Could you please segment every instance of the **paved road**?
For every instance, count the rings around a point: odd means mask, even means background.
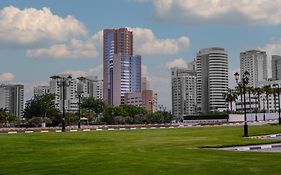
[[[276,147],[278,148],[270,148],[255,150],[251,150],[249,151],[258,152],[281,152],[281,147]]]

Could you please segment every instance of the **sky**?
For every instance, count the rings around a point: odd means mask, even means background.
[[[150,79],[150,86],[158,95],[159,105],[164,105],[171,110],[171,98],[170,67],[184,67],[195,58],[198,51],[203,48],[214,47],[222,47],[227,50],[229,58],[229,86],[234,86],[233,74],[239,70],[239,53],[251,49],[260,49],[268,52],[268,63],[270,63],[270,54],[281,54],[281,21],[280,0],[185,0],[77,0],[61,0],[57,1],[51,0],[11,0],[7,1],[1,0],[0,5],[0,83],[10,84],[21,83],[25,85],[25,100],[30,99],[33,94],[33,86],[47,85],[50,76],[62,73],[71,73],[75,76],[86,76],[96,75],[102,80],[102,30],[106,28],[115,28],[126,27],[133,31],[134,39],[134,54],[142,55],[142,74]],[[270,64],[268,66],[270,75]]]

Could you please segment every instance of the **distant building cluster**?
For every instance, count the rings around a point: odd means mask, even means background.
[[[206,113],[218,111],[223,111],[227,109],[227,104],[223,96],[223,94],[227,92],[228,88],[228,55],[224,48],[207,48],[199,51],[194,61],[185,68],[177,68],[175,67],[171,69],[172,102],[172,111],[174,115],[178,117],[182,117],[188,115],[195,115],[201,113]]]
[[[206,48],[199,51],[193,62],[184,67],[177,67],[171,68],[172,105],[172,111],[175,116],[181,117],[203,113],[207,113],[219,111],[227,111],[229,107],[225,99],[225,94],[229,93],[230,90],[228,86],[228,55],[224,48]],[[281,56],[277,55],[273,55],[271,64],[272,68],[272,78],[269,78],[268,74],[267,55],[265,51],[255,50],[249,50],[240,53],[240,76],[246,71],[250,72],[249,81],[247,86],[248,90],[259,88],[266,86],[272,87],[277,85],[281,88]],[[275,102],[281,97],[276,97],[276,94],[269,94],[269,102],[265,103],[266,93],[261,93],[261,100],[257,100],[257,95],[246,93],[246,108],[248,112],[255,112],[259,106],[260,109],[269,109],[268,112],[277,110],[279,104]],[[242,95],[238,95],[235,102],[236,106],[236,111],[240,112],[244,111]],[[240,90],[237,87],[232,90],[237,92]]]
[[[58,75],[50,76],[49,86],[40,86],[34,87],[34,96],[43,95],[49,93],[55,94],[55,104],[56,108],[62,111],[63,107],[68,112],[76,112],[78,109],[78,101],[79,97],[91,97],[102,100],[109,105],[118,106],[124,104],[128,104],[138,106],[153,112],[162,109],[167,109],[162,105],[158,105],[158,94],[149,88],[149,82],[147,77],[142,77],[142,71],[141,69],[142,59],[141,55],[134,54],[133,32],[125,28],[120,28],[116,29],[103,29],[103,80],[99,80],[97,76],[80,77],[75,78],[70,75]],[[193,62],[184,67],[171,67],[172,112],[175,116],[180,117],[205,113],[225,111],[229,108],[224,95],[229,92],[228,81],[229,77],[228,66],[228,52],[223,48],[213,47],[199,50]],[[262,87],[266,85],[272,86],[276,84],[281,85],[281,56],[277,55],[273,55],[271,64],[272,68],[272,78],[268,78],[267,57],[266,52],[258,50],[249,50],[240,53],[240,76],[247,70],[250,74],[248,86],[254,88]],[[6,108],[8,112],[22,118],[24,107],[24,85],[0,85],[0,108]],[[258,102],[254,96],[247,95],[247,109],[250,111],[255,109],[253,106],[259,105],[264,107],[264,102],[260,101]],[[269,103],[266,105],[272,110],[276,108],[275,102],[276,98],[274,95],[269,95]],[[241,112],[243,107],[240,95],[236,102],[236,110]],[[238,89],[233,90],[238,92]]]
[[[65,97],[64,98],[65,110],[68,112],[76,112],[78,109],[78,95],[81,95],[81,97],[93,97],[97,99],[101,99],[102,101],[103,93],[103,81],[97,79],[99,78],[95,76],[91,77],[82,77],[74,78],[69,74],[64,74],[62,75],[55,75],[50,77],[49,86],[40,86],[34,87],[34,96],[39,95],[43,95],[47,93],[50,93],[55,94],[55,106],[60,110],[64,109],[63,108],[63,88],[62,84],[64,80],[65,82],[65,89],[64,93]]]

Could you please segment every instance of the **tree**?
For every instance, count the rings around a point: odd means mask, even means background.
[[[65,120],[67,125],[77,125],[78,124],[78,120],[79,120],[77,116],[73,113],[66,113],[65,116]]]
[[[253,111],[252,110],[251,101],[251,93],[255,92],[254,91],[254,88],[252,87],[247,87],[248,94],[249,98],[249,112]]]
[[[8,114],[6,109],[2,108],[0,108],[0,127],[2,125],[3,126],[6,122],[7,124],[7,119],[9,116],[9,114]]]
[[[258,105],[258,111],[261,111],[260,106],[260,97],[263,92],[263,89],[258,87],[259,88],[255,88],[255,91],[257,95]]]
[[[26,119],[30,119],[34,117],[39,117],[43,119],[43,118],[47,117],[51,119],[53,125],[57,125],[62,122],[61,121],[60,111],[59,110],[55,108],[55,94],[44,94],[46,95],[36,96],[27,102],[26,107],[24,112],[24,116]]]
[[[101,113],[103,112],[105,107],[105,103],[101,100],[99,99],[95,99],[94,97],[90,97],[88,98],[84,98],[82,99],[81,108],[84,109],[82,108],[86,109],[90,109],[92,110],[97,114]]]
[[[273,91],[270,85],[267,85],[263,87],[263,89],[266,94],[267,108],[267,112],[269,112],[269,94],[272,94],[273,92]]]
[[[228,92],[224,94],[223,93],[226,102],[228,103],[228,106],[230,106],[230,110],[233,111],[233,102],[235,102],[237,98],[237,93],[236,93],[230,89],[228,89]]]

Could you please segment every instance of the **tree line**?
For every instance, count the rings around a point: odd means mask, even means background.
[[[270,85],[266,85],[266,86],[256,88],[250,87],[246,87],[246,92],[248,99],[247,104],[250,111],[251,112],[271,112],[270,110],[269,99],[270,95],[273,95],[274,99],[274,111],[272,112],[276,112],[278,110],[277,107],[279,106],[278,103],[279,99],[278,94],[279,87],[271,87]],[[239,86],[235,88],[237,89],[228,89],[228,93],[223,94],[226,101],[230,107],[230,112],[234,112],[233,109],[233,101],[236,105],[239,95],[243,104],[243,96],[244,92],[243,87]],[[261,104],[262,100],[265,104],[263,105],[267,107],[265,109],[261,109]],[[261,98],[264,94],[265,98]],[[253,101],[255,105],[253,107]]]
[[[166,123],[170,123],[173,118],[172,114],[166,111],[160,111],[152,112],[148,111],[141,107],[136,107],[138,106],[124,104],[119,106],[112,106],[105,103],[101,100],[90,97],[88,98],[82,98],[80,106],[80,117],[82,124],[134,124],[143,124]],[[55,94],[44,94],[46,95],[36,96],[27,102],[24,112],[25,124],[29,126],[39,126],[43,123],[46,123],[47,126],[59,126],[62,121],[62,117],[61,113],[55,106]],[[65,113],[65,121],[67,125],[74,125],[78,124],[79,120],[78,111],[75,113]]]

